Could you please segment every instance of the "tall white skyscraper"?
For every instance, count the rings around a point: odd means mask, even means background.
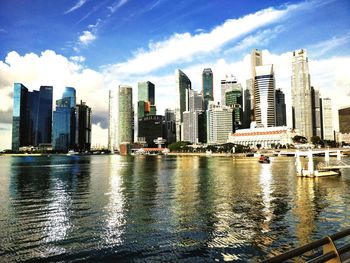
[[[203,106],[203,96],[202,94],[192,90],[189,89],[187,90],[188,94],[188,100],[189,104],[188,109],[187,111],[183,112],[183,136],[182,140],[191,142],[192,143],[198,143],[199,141],[199,116],[202,112]]]
[[[334,131],[333,127],[332,108],[332,103],[330,98],[322,98],[321,100],[320,98],[321,110],[321,118],[322,132],[322,136],[323,140],[334,140],[334,138],[333,131]]]
[[[118,114],[119,116],[118,109],[119,109],[118,90],[116,89],[114,90],[109,90],[109,116],[108,137],[108,149],[112,152],[119,149],[118,138]]]
[[[292,75],[291,79],[292,95],[292,103],[293,123],[293,127],[299,130],[300,134],[310,139],[313,135],[312,116],[312,106],[311,91],[310,78],[308,66],[308,60],[306,50],[301,49],[293,52],[292,65]]]
[[[224,106],[219,106],[213,102],[209,102],[207,113],[207,140],[209,144],[224,143],[228,142],[229,135],[233,130],[233,111],[230,107]]]
[[[268,127],[272,127],[276,126],[275,101],[275,81],[274,74],[273,65],[266,65],[262,66],[256,66],[255,69],[254,103],[254,110],[255,120],[258,126]]]

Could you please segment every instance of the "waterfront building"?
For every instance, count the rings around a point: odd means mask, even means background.
[[[321,113],[321,127],[322,127],[321,131],[322,137],[320,137],[324,140],[334,140],[333,117],[332,119],[332,103],[330,98],[322,98],[320,99]]]
[[[191,90],[191,82],[187,75],[179,69],[177,69],[175,73],[176,85],[176,106],[175,110],[176,124],[176,138],[177,142],[182,140],[183,128],[183,112],[188,110],[189,109],[188,96],[188,90]]]
[[[76,130],[75,135],[75,149],[80,152],[90,151],[91,147],[91,108],[87,106],[85,102],[81,101],[80,104],[77,104],[75,110],[75,126]]]
[[[242,126],[243,114],[243,99],[242,88],[241,84],[237,83],[234,83],[230,89],[226,91],[225,96],[225,105],[233,109],[234,115],[234,130],[238,129]]]
[[[282,145],[293,144],[292,138],[298,134],[296,130],[283,126],[278,127],[257,128],[249,129],[242,129],[238,130],[234,133],[231,133],[229,137],[229,142],[242,145],[253,147],[257,147],[259,145],[264,148],[269,148],[273,146],[278,144]]]
[[[312,120],[313,136],[319,136],[320,138],[322,137],[321,130],[321,118],[320,99],[320,94],[319,90],[314,89],[314,87],[311,87],[311,94],[312,116]]]
[[[113,153],[114,151],[119,150],[119,145],[118,140],[119,136],[118,121],[119,112],[118,114],[119,108],[119,101],[118,96],[119,94],[116,88],[112,90],[109,90],[109,112],[108,133],[108,149]]]
[[[52,86],[41,86],[39,91],[35,90],[33,92],[29,92],[27,88],[21,83],[14,83],[13,119],[12,136],[12,150],[17,152],[21,146],[38,146],[41,144],[51,144],[52,118]]]
[[[138,82],[138,101],[147,101],[151,104],[149,105],[155,105],[155,86],[152,82],[148,81],[143,81],[145,82]]]
[[[225,95],[228,90],[232,90],[235,84],[237,84],[237,82],[236,77],[232,74],[226,74],[224,79],[221,80],[221,98],[220,105],[223,106],[227,106],[226,103],[226,99]]]
[[[214,102],[209,102],[207,113],[207,143],[209,144],[226,143],[228,139],[229,134],[233,132],[233,111],[230,107],[224,106],[222,107]]]
[[[138,126],[139,130],[138,133],[139,141],[141,139],[147,143],[148,147],[155,147],[156,145],[154,142],[154,140],[161,137],[165,138],[165,127],[164,116],[160,115],[149,115],[138,119]]]
[[[248,79],[247,81],[246,79],[246,88],[244,91],[244,105],[243,122],[243,126],[244,128],[248,128],[250,127],[250,123],[252,122],[254,118],[253,117],[254,113],[253,108],[254,102],[253,97],[254,99],[253,92],[253,81],[252,79]]]
[[[165,108],[165,137],[167,144],[170,144],[176,141],[176,126],[175,115],[175,111],[167,108],[166,110]]]
[[[251,74],[252,78],[249,80],[247,80],[247,89],[249,90],[251,97],[251,112],[250,121],[256,121],[255,116],[255,108],[256,104],[255,100],[255,96],[256,78],[255,80],[256,74],[256,67],[261,66],[263,66],[263,62],[262,51],[257,49],[253,49],[251,52]],[[248,127],[250,126],[249,124]]]
[[[132,92],[132,87],[130,86],[120,85],[119,87],[118,102],[119,100],[118,107],[118,131],[119,135],[118,140],[118,146],[122,143],[132,143],[133,141],[133,115]]]
[[[56,101],[56,109],[53,113],[52,138],[52,144],[53,150],[58,151],[66,152],[70,150],[75,149],[75,120],[76,98],[76,94],[75,89],[71,87],[67,87],[63,93],[62,98]]]
[[[213,101],[214,100],[213,83],[213,73],[211,69],[212,68],[205,68],[202,73],[202,91],[204,102],[204,110],[206,110],[208,106],[209,101]]]
[[[254,97],[254,111],[255,119],[256,123],[262,127],[273,127],[276,125],[275,96],[275,81],[274,74],[273,65],[266,65],[262,66],[255,66]]]
[[[339,131],[342,133],[350,133],[350,107],[346,107],[348,108],[343,108],[338,110],[339,122]]]
[[[286,118],[286,108],[285,99],[285,95],[281,89],[277,89],[275,92],[275,100],[276,118],[276,126],[285,126],[287,125]]]
[[[311,90],[309,69],[308,66],[308,59],[306,50],[300,49],[293,52],[292,65],[292,76],[291,80],[292,92],[292,105],[293,123],[293,127],[299,130],[301,135],[309,138],[313,136],[312,115]]]

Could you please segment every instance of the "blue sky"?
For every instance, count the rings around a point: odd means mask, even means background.
[[[129,84],[136,88],[138,81],[149,80],[156,84],[156,102],[161,115],[165,107],[172,106],[175,68],[182,68],[191,79],[195,90],[201,90],[200,77],[201,70],[206,67],[213,67],[216,97],[220,96],[218,84],[225,73],[233,73],[244,86],[250,70],[249,55],[252,48],[263,49],[264,63],[275,63],[277,87],[281,87],[288,96],[290,92],[290,52],[303,47],[308,50],[312,83],[328,96],[339,93],[340,105],[350,104],[350,81],[342,66],[348,67],[350,47],[350,0],[330,1],[258,1],[236,0],[203,1],[195,0],[180,1],[160,0],[100,0],[66,0],[58,1],[36,0],[31,1],[4,0],[0,1],[0,96],[4,99],[0,106],[0,127],[1,137],[0,148],[7,147],[2,138],[10,137],[12,106],[12,97],[13,81],[21,82],[30,89],[36,89],[41,85],[53,84],[56,98],[64,86],[76,86],[78,99],[83,99],[93,107],[96,144],[101,134],[106,133],[108,102],[108,89],[115,88],[120,84]]]

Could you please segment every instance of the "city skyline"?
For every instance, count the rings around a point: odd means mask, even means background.
[[[144,26],[148,29],[138,38],[134,38],[137,31],[134,26],[139,24],[144,14],[156,14],[164,11],[169,3],[165,1],[148,2],[144,7],[132,1],[107,1],[108,7],[100,6],[92,15],[88,15],[98,3],[91,1],[75,1],[83,3],[80,7],[71,3],[55,7],[55,17],[63,17],[57,21],[57,41],[48,41],[49,35],[43,28],[29,30],[28,26],[39,22],[38,12],[47,8],[47,15],[53,14],[52,7],[48,7],[39,1],[32,8],[17,5],[13,2],[2,1],[2,22],[0,32],[1,43],[0,72],[2,102],[0,108],[1,149],[10,148],[12,121],[12,104],[13,82],[23,83],[30,91],[42,85],[54,86],[54,101],[61,96],[57,95],[67,86],[75,87],[80,95],[77,100],[87,101],[94,111],[93,120],[92,144],[102,143],[106,145],[108,118],[108,89],[115,89],[120,85],[129,85],[133,87],[133,92],[137,92],[137,82],[149,80],[157,86],[156,100],[158,114],[163,114],[165,108],[174,108],[175,85],[174,70],[179,67],[191,80],[193,90],[201,91],[202,72],[204,68],[211,68],[214,76],[214,99],[220,102],[220,81],[227,73],[235,75],[245,89],[246,80],[251,77],[250,56],[251,49],[257,48],[263,52],[264,64],[274,64],[276,83],[276,89],[281,88],[286,95],[287,115],[291,105],[291,60],[293,51],[304,47],[308,51],[311,85],[320,90],[323,97],[331,97],[338,108],[349,106],[350,102],[348,91],[350,80],[345,66],[350,63],[349,50],[350,33],[348,27],[350,19],[346,15],[350,9],[350,4],[345,1],[299,1],[289,5],[282,1],[277,4],[271,2],[236,4],[223,1],[216,5],[208,3],[202,8],[194,8],[192,14],[201,14],[196,21],[190,19],[189,10],[199,4],[194,1],[175,6],[173,15],[182,14],[176,21],[170,20],[168,26],[154,22],[151,26],[147,19]],[[127,29],[116,26],[109,33],[107,29],[108,22],[101,22],[96,26],[98,20],[94,15],[101,16],[100,20],[113,22],[121,12],[126,12],[128,19],[124,20],[125,25],[135,25]],[[129,34],[112,45],[102,45],[107,37],[111,41],[124,30],[129,30]],[[29,31],[24,36],[35,36],[29,41],[20,42],[18,36],[25,30]],[[71,42],[77,41],[78,45],[67,48],[62,36],[71,37]],[[13,18],[7,15],[14,7],[19,10]],[[60,30],[67,27],[67,23],[74,26],[64,34]],[[213,14],[213,8],[218,11],[214,18],[209,19],[208,12]],[[157,33],[151,32],[161,25],[165,28]],[[219,11],[224,5],[228,11]],[[102,12],[105,8],[107,10],[104,19]],[[313,26],[309,26],[307,22],[312,20]],[[128,40],[134,42],[127,47]],[[132,11],[137,15],[131,18]],[[53,22],[48,19],[48,25]]]

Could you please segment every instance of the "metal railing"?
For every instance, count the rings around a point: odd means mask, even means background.
[[[350,251],[350,244],[345,245],[339,248],[337,248],[334,242],[335,241],[350,235],[350,228],[337,233],[323,238],[315,241],[282,254],[266,260],[262,261],[264,263],[272,263],[283,262],[294,259],[294,258],[303,256],[305,253],[310,252],[323,246],[323,254],[315,257],[306,261],[310,263],[319,263],[323,262],[336,263],[348,261],[350,258],[350,254],[346,253]]]

